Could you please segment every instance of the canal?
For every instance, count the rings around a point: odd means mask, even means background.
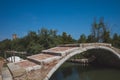
[[[66,63],[68,62],[65,63],[54,73],[50,79],[51,80],[120,80],[120,69],[116,68],[104,67],[99,66],[87,65],[83,65],[72,63]]]

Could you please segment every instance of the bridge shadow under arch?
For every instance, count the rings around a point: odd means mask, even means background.
[[[87,58],[91,57],[92,56],[96,57],[95,58],[95,60],[91,61],[93,62],[89,62],[93,65],[98,66],[108,67],[106,66],[111,67],[117,67],[115,68],[120,67],[120,61],[119,57],[112,52],[108,50],[104,49],[91,49],[87,50],[85,53],[84,51],[82,55]]]

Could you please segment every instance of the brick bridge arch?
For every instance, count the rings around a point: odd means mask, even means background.
[[[34,55],[30,56],[28,56],[26,60],[23,60],[19,62],[15,63],[9,63],[8,66],[10,73],[12,73],[12,78],[15,80],[27,80],[25,79],[32,80],[49,80],[50,78],[57,69],[67,60],[73,56],[77,54],[79,54],[88,50],[93,49],[104,49],[109,51],[116,55],[120,60],[120,49],[115,48],[110,45],[112,44],[102,43],[83,43],[81,44],[70,44],[62,45],[52,48],[45,50],[44,50],[39,54]],[[10,77],[9,75],[8,77]]]
[[[83,52],[88,51],[86,50],[99,49],[104,49],[109,51],[116,55],[120,60],[120,54],[119,50],[111,46],[111,44],[99,43],[88,43],[90,44],[87,43],[85,44],[80,44],[79,48],[76,48],[76,49],[72,51],[67,55],[63,58],[52,68],[44,79],[45,80],[49,80],[50,78],[57,69],[65,62],[72,57]],[[66,46],[73,46],[71,45],[63,45]],[[75,45],[74,44],[74,46],[75,46]]]

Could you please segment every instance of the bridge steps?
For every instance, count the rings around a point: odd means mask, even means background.
[[[42,65],[55,61],[53,60],[57,60],[61,58],[61,56],[55,56],[55,55],[40,53],[42,54],[38,54],[31,56],[27,57],[27,59],[40,65]]]
[[[2,80],[13,80],[13,78],[8,68],[7,67],[3,67],[5,68],[2,68]]]
[[[57,68],[63,64],[66,60],[75,55],[85,51],[89,49],[101,48],[101,46],[103,50],[104,48],[110,50],[108,49],[112,49],[120,54],[120,51],[117,49],[113,49],[111,45],[112,44],[96,43],[86,43],[84,44],[76,44],[72,45],[72,44],[63,45],[48,49],[49,50],[44,50],[39,54],[34,55],[30,56],[27,57],[27,60],[26,60],[16,63],[11,64],[13,65],[9,64],[8,65],[10,71],[11,71],[13,78],[14,76],[16,80],[48,80],[54,71],[58,69]],[[25,73],[25,75],[21,76],[21,75]],[[26,77],[28,78],[25,78]]]
[[[73,51],[77,49],[79,49],[79,47],[69,46],[71,47],[67,46],[61,46],[57,47],[51,48],[47,50],[44,50],[41,52],[45,53],[59,56],[63,56],[61,57],[65,56]]]
[[[13,77],[13,78],[16,77],[21,76],[25,74],[25,69],[22,68],[18,65],[13,64],[15,63],[9,63],[8,65],[7,63],[9,70],[10,70]]]

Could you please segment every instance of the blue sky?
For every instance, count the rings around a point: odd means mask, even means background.
[[[112,31],[112,33],[116,32],[120,34],[120,0],[0,0],[0,40],[6,39],[7,38],[11,39],[13,33],[15,33],[19,36],[17,37],[22,37],[26,35],[29,31],[38,31],[41,27],[45,27],[49,29],[54,29],[58,30],[59,35],[60,34],[64,31],[72,35],[73,38],[78,39],[80,35],[84,33],[85,34],[87,35],[90,34],[91,25],[93,21],[94,17],[96,17],[99,22],[99,20],[100,17],[104,17],[104,19],[105,23],[109,26]]]

